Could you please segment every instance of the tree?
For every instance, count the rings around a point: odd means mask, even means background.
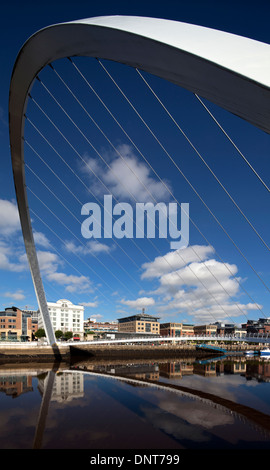
[[[71,339],[73,337],[73,333],[70,331],[68,331],[64,333],[64,337],[67,339]]]
[[[38,338],[42,338],[46,336],[45,330],[42,328],[38,329],[35,333],[35,336]]]
[[[58,339],[62,337],[63,335],[63,331],[59,330],[57,330],[56,329],[55,334],[56,339]]]

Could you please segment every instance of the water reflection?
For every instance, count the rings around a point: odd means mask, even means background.
[[[207,361],[185,360],[163,360],[106,361],[90,359],[71,365],[63,364],[42,366],[14,365],[8,367],[0,366],[0,410],[2,419],[0,425],[0,448],[37,448],[140,449],[236,448],[270,448],[270,362],[237,357]]]

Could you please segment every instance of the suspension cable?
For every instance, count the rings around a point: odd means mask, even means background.
[[[170,154],[167,151],[153,132],[143,119],[134,106],[126,96],[122,90],[116,82],[109,73],[106,68],[98,58],[98,61],[104,70],[121,93],[130,105],[135,112],[145,125],[151,134],[155,139],[176,167],[185,180],[199,198],[208,211],[212,216],[226,235],[231,241],[235,247],[241,255],[246,261],[250,267],[268,291],[270,292],[270,289],[261,277],[257,272],[237,245],[233,240],[217,218],[213,213],[199,194],[194,187],[187,178],[179,167],[174,161]]]
[[[144,82],[163,108],[173,122],[180,131],[189,144],[198,156],[203,163],[207,168],[223,190],[227,195],[237,209],[245,219],[252,229],[260,239],[267,249],[270,251],[270,248],[262,237],[255,228],[231,195],[225,187],[221,182],[214,172],[191,141],[183,130],[173,117],[164,104],[157,95],[138,69],[135,69]]]
[[[69,261],[64,257],[62,253],[57,250],[50,242],[50,247],[67,263],[70,265],[72,269],[76,271],[77,273],[83,277],[85,277],[85,275],[80,271]],[[40,217],[38,215],[31,207],[30,210],[38,220],[42,222],[64,245],[64,241],[50,226]],[[100,277],[100,280],[106,284],[108,288],[112,290],[112,287],[104,281],[104,279],[95,272],[91,267],[87,265],[83,259],[76,253],[75,252],[75,256],[89,268],[93,271],[93,273],[99,277]],[[96,288],[100,294],[104,296],[106,300],[107,298],[104,293],[97,288]],[[32,190],[28,187],[29,191],[38,199],[40,200]]]
[[[29,165],[25,163],[25,165],[34,175],[46,188],[56,199],[71,215],[80,225],[82,223],[81,222],[70,210],[46,184],[34,171]],[[118,261],[109,251],[108,255],[112,258],[114,262],[120,266],[120,267],[126,274],[131,279],[137,284],[140,289],[142,286],[138,284],[138,283],[130,274]],[[76,237],[79,241],[81,245],[87,249],[87,245],[83,243]],[[94,255],[97,259],[99,258],[98,257]],[[88,264],[86,266],[90,267]]]
[[[235,143],[227,133],[221,125],[210,111],[201,98],[195,93],[194,95],[208,113],[216,124],[217,124],[220,129],[234,147],[239,154],[246,163],[250,168],[255,175],[267,190],[270,193],[270,189],[261,177],[248,160],[240,150]]]
[[[80,241],[78,238],[69,228],[43,201],[37,196],[33,190],[28,186],[28,189],[46,208],[65,228],[79,241]],[[103,262],[93,253],[92,254],[98,261],[115,279],[121,283],[124,288],[129,290],[122,282]],[[87,267],[91,269],[90,266]],[[64,240],[63,243],[65,244]],[[131,291],[130,292],[132,295]]]
[[[112,170],[111,168],[96,149],[95,148],[77,125],[54,96],[52,94],[41,80],[38,78],[39,83],[41,83],[45,89],[57,104],[60,108],[71,121],[79,131],[85,138],[86,140],[96,152],[108,167]],[[215,298],[213,294],[207,288],[201,279],[200,280],[194,271],[193,271],[191,266],[189,265],[188,264],[188,269],[190,269],[197,279],[208,291],[208,292],[218,304],[220,308],[224,310],[225,315],[228,315],[227,314],[224,309],[218,302]],[[209,268],[207,264],[204,263],[206,267],[212,276],[213,276],[223,289],[225,291],[224,287]],[[42,112],[47,116],[45,112],[38,106]],[[163,256],[159,250],[157,250],[161,256]],[[177,254],[181,257],[181,256],[178,250]],[[240,310],[241,310],[238,304],[236,304],[239,309]],[[227,291],[227,295],[229,295],[230,297],[230,295]],[[51,69],[55,70],[52,66]],[[169,265],[167,258],[166,261]],[[56,127],[54,123],[53,122],[54,127]],[[35,100],[33,101],[37,104]],[[243,311],[241,312],[245,315]],[[150,239],[150,243],[152,243]],[[66,137],[65,140],[67,141]],[[118,179],[120,182],[119,178]]]
[[[95,90],[89,81],[70,57],[68,59],[81,77],[112,118],[116,123],[121,130],[144,160],[159,180],[164,186],[176,203],[177,203],[180,208],[182,206],[180,204],[164,181],[162,180],[158,174],[132,139],[119,122],[114,115]],[[226,264],[217,251],[215,251],[217,256],[222,263],[233,277],[252,302],[256,305],[257,309],[261,310],[264,316],[266,316],[262,309],[250,295],[245,288],[231,270],[227,263]],[[191,222],[201,235],[209,246],[211,246],[211,244],[195,223],[189,215],[189,217]],[[258,277],[261,278],[258,274],[250,264],[243,254],[242,255]],[[265,282],[261,279],[260,279],[263,284]],[[239,249],[236,245],[236,247],[239,252]]]

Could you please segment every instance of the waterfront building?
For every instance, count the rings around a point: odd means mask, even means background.
[[[0,392],[12,397],[13,399],[19,397],[19,396],[28,392],[33,392],[32,379],[32,375],[26,375],[17,374],[15,370],[12,375],[6,374],[7,375],[1,374],[0,379]]]
[[[114,321],[99,322],[92,318],[88,318],[84,323],[84,329],[85,333],[92,331],[96,333],[103,332],[118,332],[118,322]]]
[[[78,399],[83,398],[84,394],[84,379],[82,374],[71,373],[65,373],[57,374],[55,377],[54,383],[52,391],[51,401],[56,401],[60,403],[65,402],[69,402],[74,399]]]
[[[32,319],[32,331],[33,337],[38,329],[38,310],[34,310],[24,309],[21,311],[25,314],[30,314]]]
[[[118,319],[118,332],[136,333],[140,333],[153,334],[160,335],[160,328],[159,317],[149,315],[144,313],[144,308],[141,314],[137,314],[127,317]]]
[[[61,299],[56,302],[47,302],[49,312],[52,324],[53,330],[55,331],[59,330],[64,333],[69,331],[73,333],[74,336],[77,336],[81,339],[83,339],[84,333],[84,307],[80,305],[75,305],[70,301],[65,299]],[[38,321],[39,328],[43,328],[43,320],[41,315],[39,312]]]
[[[227,335],[235,335],[241,337],[246,335],[247,331],[246,329],[242,327],[238,327],[235,325],[227,325],[225,324],[224,334]]]
[[[59,403],[68,402],[78,398],[81,399],[84,395],[84,379],[82,374],[77,374],[72,372],[67,373],[63,372],[59,373],[59,371],[55,376],[53,384],[51,396],[50,400],[55,401]],[[44,378],[43,376],[39,378],[38,385],[38,389],[41,396],[44,395],[46,380],[46,375]]]
[[[194,336],[194,325],[191,324],[175,323],[168,322],[170,323],[161,323],[160,326],[160,332],[161,336],[169,336],[173,337],[188,336]]]
[[[221,322],[216,322],[214,323],[217,327],[217,334],[223,336],[225,333],[225,324]]]
[[[270,319],[268,318],[261,318],[257,320],[248,320],[247,323],[242,325],[242,329],[246,329],[247,334],[269,334],[270,332]]]
[[[200,335],[213,336],[217,334],[217,325],[215,324],[208,324],[206,325],[195,325],[194,328],[194,335]]]
[[[245,336],[247,331],[246,330],[243,326],[239,327],[237,325],[233,324],[226,324],[219,322],[215,322],[215,324],[217,327],[217,334],[220,335],[236,335],[240,337]]]
[[[0,312],[0,340],[6,340],[25,341],[32,340],[32,314],[24,312],[20,309],[14,306],[5,309],[5,310]]]

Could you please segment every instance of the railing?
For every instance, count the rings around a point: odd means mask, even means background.
[[[129,339],[121,338],[123,339],[100,339],[89,341],[80,341],[79,344],[123,344],[138,343],[175,342],[181,342],[214,341],[227,342],[225,341],[233,342],[237,342],[270,343],[270,335],[268,334],[264,335],[260,334],[261,335],[250,334],[252,335],[245,335],[241,336],[237,335],[208,335],[186,336],[173,337],[169,336],[162,336],[138,338],[134,337]],[[68,344],[74,344],[73,342]]]
[[[61,346],[80,345],[123,344],[147,343],[186,342],[191,343],[201,341],[207,341],[211,342],[215,341],[222,342],[236,342],[241,343],[245,342],[256,343],[270,344],[270,334],[251,334],[242,336],[236,335],[207,335],[185,336],[174,337],[168,336],[142,337],[138,338],[134,337],[129,339],[100,339],[88,341],[68,341],[64,343],[60,342],[56,343]],[[8,346],[19,347],[40,347],[45,346],[48,344],[46,340],[41,342],[37,341],[22,342],[13,340],[9,341],[5,340],[6,341],[0,341],[0,347]]]

